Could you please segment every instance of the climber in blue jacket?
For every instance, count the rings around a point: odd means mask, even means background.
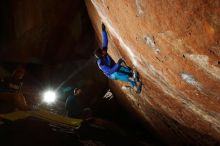
[[[129,82],[132,88],[133,87],[136,91],[136,92],[140,93],[140,86],[137,84],[140,84],[140,81],[138,80],[137,73],[126,66],[122,66],[122,63],[125,63],[123,59],[119,59],[117,63],[115,63],[115,62],[107,52],[108,48],[108,39],[106,29],[104,24],[102,24],[102,47],[96,50],[95,50],[94,54],[97,59],[97,62],[98,66],[103,72],[107,77],[113,80],[119,80],[127,82]]]

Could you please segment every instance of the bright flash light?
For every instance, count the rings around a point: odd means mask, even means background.
[[[43,101],[47,103],[51,103],[55,102],[56,98],[56,93],[53,91],[46,91],[43,95]]]

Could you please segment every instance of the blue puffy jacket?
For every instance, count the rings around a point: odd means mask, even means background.
[[[120,68],[120,64],[116,63],[115,62],[108,54],[107,55],[103,57],[98,59],[97,62],[97,63],[99,67],[107,77],[111,78],[110,75],[115,72]],[[108,41],[107,34],[105,30],[102,30],[102,49],[106,49],[107,52]]]

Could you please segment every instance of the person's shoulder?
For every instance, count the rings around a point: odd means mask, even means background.
[[[97,63],[99,66],[102,65],[102,59],[100,57],[97,61]]]
[[[72,100],[76,97],[73,95],[69,95],[67,98],[67,100]]]
[[[97,58],[97,63],[100,63],[101,61],[100,57],[98,60]]]

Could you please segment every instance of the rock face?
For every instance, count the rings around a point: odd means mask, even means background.
[[[62,1],[58,0],[31,0],[33,1],[25,0],[13,1],[1,0],[0,5],[0,17],[1,21],[0,30],[0,60],[6,62],[15,62],[43,64],[50,63],[62,63],[84,59],[87,59],[92,55],[93,49],[96,45],[92,28],[88,16],[84,2],[79,0],[71,1],[73,0],[66,0]]]
[[[135,111],[159,133],[168,144],[182,145],[191,144],[211,145],[219,143],[220,137],[220,41],[220,0],[196,0],[192,1],[176,0],[162,1],[164,0],[128,0],[118,1],[96,0],[85,0],[90,17],[94,28],[101,41],[101,22],[104,22],[107,28],[109,39],[109,54],[116,60],[123,57],[130,66],[134,66],[139,72],[144,85],[141,95],[132,94],[134,93],[120,90],[123,83],[119,81],[112,82],[113,88],[120,96],[122,100],[127,102]]]

